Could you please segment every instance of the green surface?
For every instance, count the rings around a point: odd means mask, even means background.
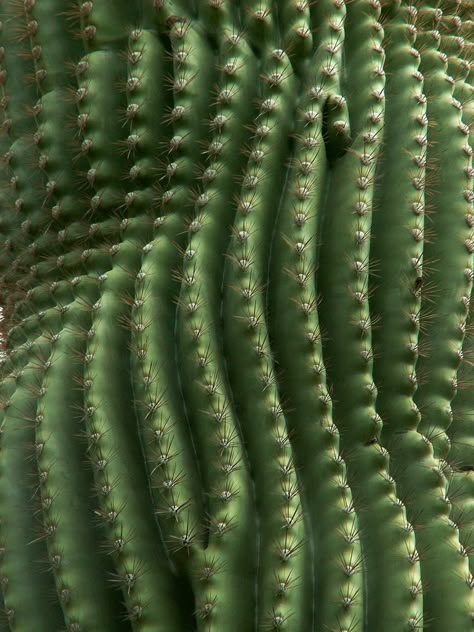
[[[472,302],[474,235],[472,140],[474,117],[474,8],[471,1],[352,0],[0,0],[0,289],[2,352],[0,371],[0,632],[411,632],[472,632],[474,628],[474,373]]]

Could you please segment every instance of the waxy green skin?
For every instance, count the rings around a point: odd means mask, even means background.
[[[2,0],[0,7],[0,303],[3,309],[0,387],[0,632],[256,632],[272,630],[330,632],[468,632],[474,629],[473,527],[474,523],[474,406],[472,301],[474,226],[472,161],[474,13],[471,2],[299,0],[154,0],[118,1]]]

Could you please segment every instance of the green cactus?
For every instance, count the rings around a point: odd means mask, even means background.
[[[472,285],[474,280],[473,137],[474,4],[459,0],[0,0],[0,305],[3,309],[0,383],[0,632],[245,632],[275,630],[294,632],[466,632],[474,630],[474,378]]]

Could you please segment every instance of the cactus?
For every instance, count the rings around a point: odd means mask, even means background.
[[[0,0],[0,304],[3,311],[0,380],[0,632],[244,632],[274,630],[293,632],[467,632],[474,629],[474,463],[473,388],[474,170],[472,166],[474,9],[471,0],[86,0]]]

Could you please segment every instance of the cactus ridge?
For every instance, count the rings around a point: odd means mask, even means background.
[[[419,630],[469,632],[474,622],[473,566],[474,474],[472,304],[474,227],[472,154],[474,10],[469,0],[378,0],[114,0],[0,0],[0,304],[3,309],[0,376],[0,632],[240,632],[275,630],[294,632],[394,632]]]

